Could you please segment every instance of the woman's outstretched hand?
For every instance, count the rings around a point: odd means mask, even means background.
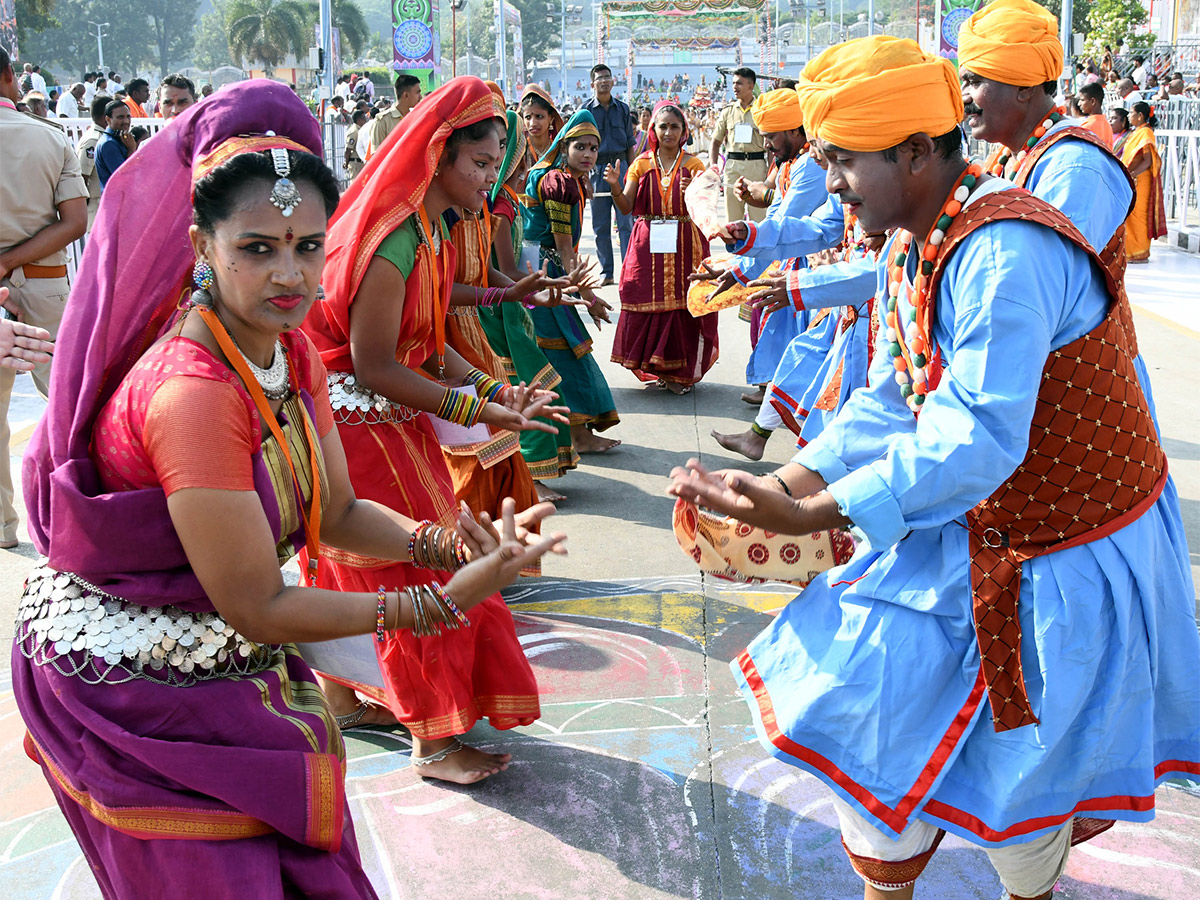
[[[550,433],[557,433],[557,426],[551,423],[569,424],[567,407],[549,405],[559,397],[555,392],[529,387],[522,382],[500,393],[497,398],[487,404],[480,421],[498,428],[514,431],[541,430]],[[552,422],[536,421],[539,417],[552,420]]]
[[[527,568],[548,552],[565,555],[565,533],[557,532],[539,536],[529,534],[527,529],[518,523],[514,501],[507,497],[502,503],[499,539],[494,549],[459,570],[445,587],[457,606],[465,612],[514,581],[522,569]],[[553,507],[549,504],[539,504],[527,511],[521,521],[528,525],[535,518],[543,519],[551,513],[541,511],[533,513],[541,507]]]

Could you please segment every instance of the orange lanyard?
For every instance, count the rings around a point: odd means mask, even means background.
[[[433,234],[427,213],[423,205],[418,210],[419,219],[429,251],[435,260],[440,263],[440,278],[435,266],[432,289],[434,320],[435,348],[438,376],[440,382],[445,382],[445,333],[447,309],[442,307],[442,284],[449,279],[448,263],[449,253],[434,254]]]
[[[310,454],[312,489],[310,512],[306,515],[303,506],[302,492],[288,445],[275,413],[271,410],[264,392],[226,330],[212,309],[204,306],[195,306],[197,311],[217,342],[232,367],[242,379],[258,410],[261,420],[268,425],[287,463],[297,494],[299,512],[305,533],[306,549],[309,558],[308,567],[309,586],[315,586],[319,567],[320,552],[321,496],[319,458],[319,444],[309,416],[303,416],[305,432]],[[298,379],[290,355],[287,360],[292,389],[298,391]]]
[[[794,160],[789,160],[777,169],[776,180],[776,190],[780,197],[785,196],[790,185],[790,169]]]
[[[651,155],[654,161],[654,172],[657,178],[657,186],[662,202],[662,212],[664,216],[670,214],[668,199],[671,193],[672,184],[676,174],[680,169],[683,153],[683,148],[681,144],[677,158],[667,176],[662,176],[658,158],[657,151]]]

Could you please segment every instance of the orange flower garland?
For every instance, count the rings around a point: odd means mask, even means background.
[[[1013,172],[1013,177],[1030,149],[1034,147],[1050,128],[1065,117],[1065,108],[1060,106],[1052,110],[1041,124],[1035,128],[1026,142],[1025,147],[1016,155],[1016,166]],[[1006,146],[988,173],[994,176],[1005,177],[1005,167],[1013,155],[1012,150]]]
[[[941,371],[940,353],[933,343],[932,332],[933,298],[929,296],[930,278],[947,231],[970,195],[983,171],[979,163],[971,163],[957,181],[924,243],[919,271],[907,295],[909,309],[906,323],[901,328],[898,296],[905,279],[905,265],[912,242],[912,233],[903,230],[897,238],[897,250],[889,266],[888,276],[887,325],[886,337],[896,373],[895,379],[908,406],[915,414],[919,413],[928,391],[936,387]]]

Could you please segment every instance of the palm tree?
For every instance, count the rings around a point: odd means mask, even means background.
[[[359,58],[371,35],[371,31],[359,6],[354,0],[331,0],[332,27],[339,30],[342,58]],[[315,0],[306,2],[308,31],[311,32],[319,19],[319,3]]]
[[[282,63],[289,51],[299,57],[310,42],[305,26],[306,8],[299,0],[233,0],[229,7],[226,18],[229,30],[229,45],[232,52],[243,61],[262,61],[265,77],[272,78],[275,67]]]

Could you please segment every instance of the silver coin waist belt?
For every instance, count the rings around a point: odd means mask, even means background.
[[[379,424],[388,422],[399,423],[410,421],[419,415],[420,411],[396,403],[362,385],[353,373],[337,372],[328,372],[329,399],[335,422],[342,424]]]
[[[253,675],[271,667],[279,650],[278,645],[259,644],[242,636],[215,611],[190,613],[171,606],[143,607],[107,593],[72,574],[54,570],[43,564],[31,573],[18,607],[18,645],[25,656],[39,665],[52,665],[62,674],[82,677],[90,683],[119,683],[138,678],[182,686],[218,678]]]

